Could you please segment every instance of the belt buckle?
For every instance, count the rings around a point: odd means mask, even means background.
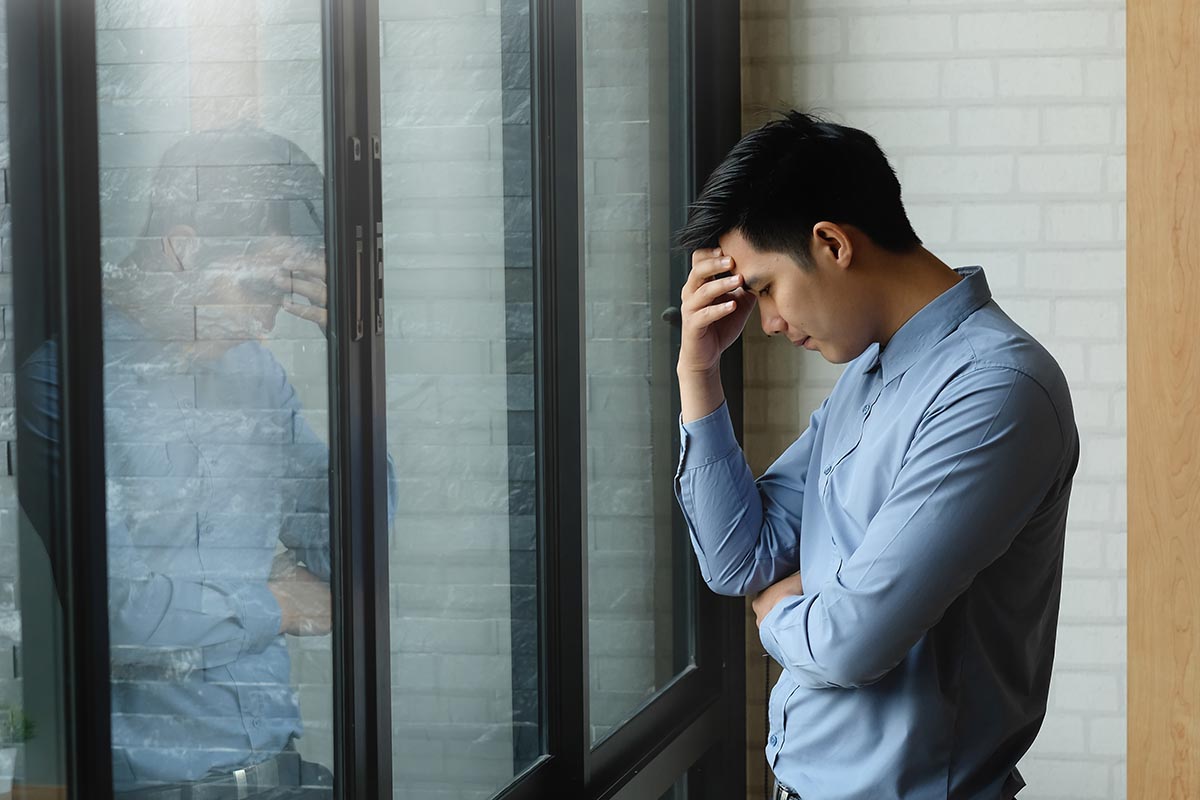
[[[280,783],[280,756],[276,756],[263,762],[236,770],[232,773],[236,786],[238,800],[243,800],[251,795],[249,791],[278,787]]]
[[[232,774],[235,780],[238,800],[242,800],[249,796],[248,785],[248,776],[246,767],[234,770]]]
[[[800,800],[800,796],[788,787],[777,781],[775,783],[775,790],[773,794],[773,800]]]

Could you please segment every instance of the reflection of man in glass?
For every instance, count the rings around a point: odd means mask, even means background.
[[[114,774],[118,794],[132,798],[328,797],[330,771],[300,759],[293,742],[301,735],[300,711],[284,634],[316,637],[330,632],[328,481],[328,449],[303,413],[292,379],[299,375],[317,392],[326,386],[326,297],[322,178],[317,167],[290,142],[260,130],[191,134],[168,151],[153,183],[147,227],[129,255],[104,275],[106,452],[112,663]],[[51,342],[27,362],[28,378],[46,394],[38,408],[57,416],[56,351]],[[264,347],[282,309],[317,326]]]

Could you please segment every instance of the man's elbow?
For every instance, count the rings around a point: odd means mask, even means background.
[[[716,594],[724,596],[735,597],[744,596],[749,593],[746,591],[744,581],[740,581],[728,578],[723,578],[715,576],[710,576],[705,578],[705,582],[709,589]]]
[[[860,648],[848,648],[843,652],[839,653],[828,659],[819,670],[820,677],[828,687],[834,688],[853,689],[863,688],[880,682],[897,664],[886,665],[875,655],[863,652]]]

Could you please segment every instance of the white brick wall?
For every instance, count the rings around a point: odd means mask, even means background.
[[[1125,797],[1125,234],[1125,4],[1100,0],[1044,2],[941,0],[743,0],[744,129],[766,121],[762,111],[786,105],[826,112],[836,122],[863,128],[875,136],[896,167],[911,220],[927,248],[952,265],[983,264],[998,302],[1056,355],[1070,381],[1083,448],[1069,522],[1059,643],[1049,709],[1041,735],[1021,766],[1029,784],[1021,799]],[[754,469],[761,470],[796,436],[839,373],[814,354],[796,354],[765,339],[753,324],[747,341],[747,451]],[[762,726],[761,669],[757,639],[749,636],[751,696],[749,771],[753,798],[761,768],[761,751],[753,736]]]

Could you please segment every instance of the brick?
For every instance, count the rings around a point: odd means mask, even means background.
[[[900,181],[906,196],[929,194],[941,196],[948,195],[996,194],[1009,192],[1013,187],[1013,155],[959,155],[937,156],[914,155],[900,159]]]
[[[1037,144],[1039,136],[1039,113],[1036,108],[1014,107],[964,107],[956,110],[956,132],[958,146],[966,148],[977,147],[1024,147]]]
[[[1047,251],[1031,252],[1026,255],[1025,277],[1029,290],[1059,293],[1099,293],[1123,297],[1125,285],[1125,253],[1121,250],[1078,250],[1074,251]]]
[[[119,64],[101,65],[97,67],[98,100],[138,98],[180,98],[187,92],[187,72],[180,69],[178,64]]]
[[[186,14],[187,0],[100,0],[96,5],[96,29],[159,28],[176,28],[185,26],[187,18]]]
[[[958,204],[955,241],[967,243],[1028,242],[1038,241],[1042,224],[1042,212],[1038,205],[1030,203],[996,203],[980,204]]]
[[[1052,242],[1079,242],[1096,243],[1116,240],[1115,213],[1115,203],[1057,203],[1048,205],[1046,209],[1046,240]]]
[[[1119,695],[1120,687],[1116,676],[1109,673],[1099,672],[1057,670],[1052,679],[1053,708],[1071,711],[1102,712],[1114,712],[1120,709]]]
[[[1033,98],[1063,96],[1076,97],[1083,93],[1083,65],[1079,59],[1056,57],[1036,58],[1010,58],[997,60],[997,84],[999,97],[1008,98]]]
[[[1068,530],[1074,530],[1073,526],[1079,523],[1106,523],[1110,521],[1113,507],[1112,500],[1114,489],[1106,483],[1096,483],[1084,480],[1076,480],[1073,486],[1068,515]],[[1068,534],[1068,541],[1072,538]]]
[[[1040,53],[1050,51],[1056,52],[1103,47],[1107,44],[1109,24],[1107,17],[1092,10],[1074,11],[1053,11],[1022,10],[1014,11],[963,14],[958,17],[957,35],[959,48],[968,52],[1013,52],[1030,51]]]
[[[260,61],[293,61],[303,59],[308,59],[319,63],[321,58],[322,36],[319,20],[314,22],[264,25],[258,27],[258,40],[255,58]]]
[[[206,62],[252,62],[258,60],[258,31],[256,27],[248,27],[224,25],[216,26],[191,27],[187,29],[188,39],[188,59],[192,64]]]
[[[1105,156],[1105,168],[1106,176],[1105,187],[1106,191],[1124,195],[1127,187],[1127,159],[1123,154],[1118,156]],[[1117,217],[1114,213],[1114,223]]]
[[[1116,592],[1117,580],[1110,578],[1064,578],[1060,619],[1067,621],[1112,621],[1116,613]]]
[[[186,45],[186,29],[140,29],[110,30],[98,29],[96,35],[97,65],[167,62],[177,63],[186,61],[188,56]],[[98,16],[102,4],[98,4]]]
[[[1047,715],[1038,734],[1037,741],[1040,756],[1051,753],[1074,756],[1087,754],[1084,719],[1079,715],[1063,713],[1052,713]]]
[[[484,0],[440,0],[436,2],[412,2],[412,0],[381,0],[379,6],[380,17],[384,20],[447,19],[452,20],[470,16],[481,16],[485,10]]]
[[[1112,140],[1112,125],[1113,109],[1108,104],[1092,106],[1057,106],[1045,109],[1043,113],[1043,142],[1048,145],[1066,145],[1081,146],[1109,144]]]
[[[914,14],[910,15],[864,16],[851,17],[849,21],[849,54],[854,55],[883,56],[901,54],[919,54],[927,56],[940,51],[952,51],[954,38],[953,19],[949,14]]]
[[[941,97],[948,100],[984,99],[994,97],[996,93],[996,77],[995,67],[992,61],[983,59],[955,59],[943,62],[941,66]]]
[[[1044,193],[1095,193],[1101,191],[1103,182],[1103,157],[1098,154],[1085,154],[1076,155],[1066,154],[1019,156],[1017,160],[1018,176],[1018,186],[1021,191]]]
[[[861,101],[882,101],[895,102],[934,98],[938,96],[938,63],[933,61],[894,61],[890,62],[846,62],[833,64],[833,93],[835,97],[854,97]]]
[[[1125,628],[1123,624],[1113,624],[1105,625],[1064,623],[1059,627],[1056,651],[1056,664],[1073,667],[1098,665],[1111,666],[1124,664],[1126,659]]]
[[[1124,314],[1120,303],[1104,300],[1090,300],[1060,299],[1055,302],[1055,332],[1057,336],[1091,340],[1110,340],[1119,338],[1123,328]]]
[[[867,131],[875,138],[886,154],[909,148],[929,149],[946,148],[951,145],[951,111],[947,109],[894,109],[872,108],[868,109],[849,109],[844,115],[844,124]]]
[[[1126,381],[1126,348],[1123,344],[1116,344],[1094,345],[1089,348],[1088,357],[1088,373],[1089,381],[1096,384],[1123,385]]]
[[[1089,97],[1112,99],[1124,98],[1126,94],[1126,60],[1122,58],[1091,59],[1086,63],[1085,82],[1085,89],[1084,94]]]
[[[1095,755],[1124,756],[1126,752],[1126,721],[1124,717],[1107,717],[1090,721],[1088,732],[1088,742],[1090,752]]]
[[[806,16],[799,18],[794,18],[785,26],[776,25],[777,28],[790,28],[790,51],[802,59],[824,58],[841,52],[843,39],[841,18],[827,16]]]
[[[1113,393],[1111,389],[1097,389],[1072,387],[1071,392],[1076,422],[1081,431],[1106,431],[1114,428],[1114,418],[1111,410]],[[1096,381],[1095,377],[1090,377],[1090,381]],[[1093,375],[1089,366],[1089,376]],[[1120,349],[1124,354],[1124,349],[1121,345]]]

